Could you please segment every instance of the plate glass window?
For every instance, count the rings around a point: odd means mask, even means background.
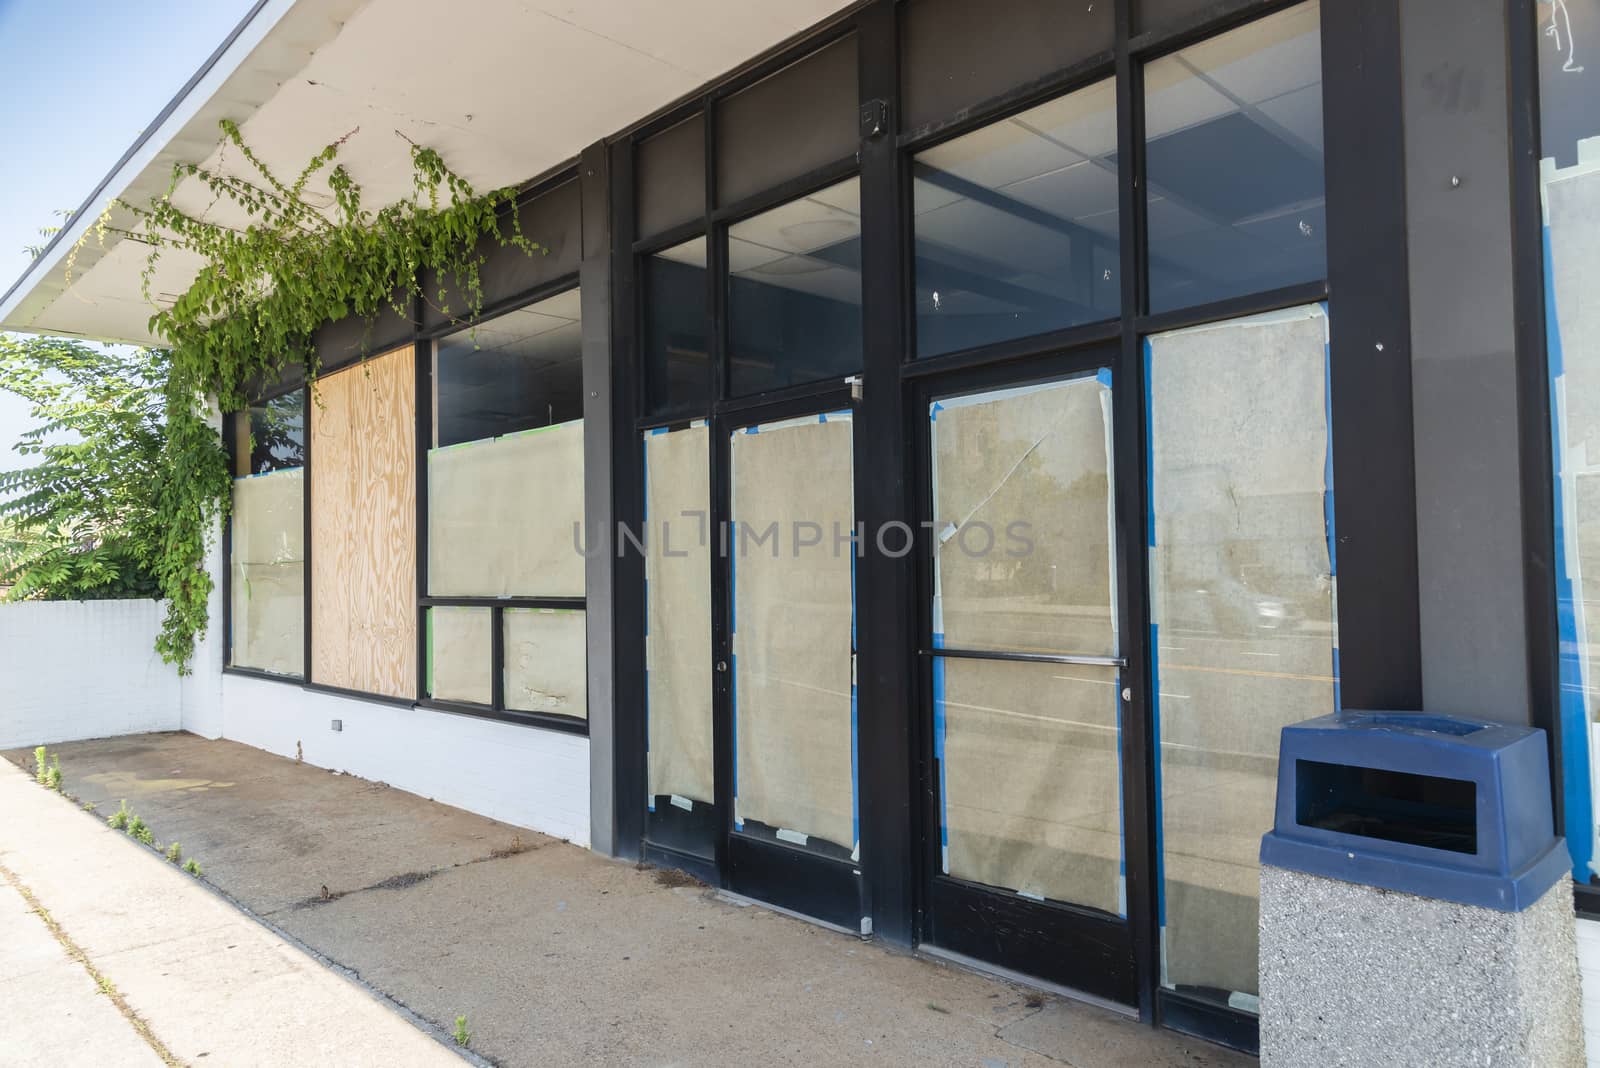
[[[304,673],[304,493],[305,392],[298,389],[234,415],[234,480],[232,492],[230,558],[231,665],[300,678]]]
[[[642,346],[647,414],[652,416],[705,411],[710,395],[710,362],[708,354],[706,304],[707,243],[702,236],[644,258],[641,263],[644,321]]]
[[[442,339],[437,346],[435,444],[440,447],[490,439],[525,430],[567,422],[582,417],[581,336],[577,288],[525,308],[513,311]]]
[[[728,231],[730,377],[733,395],[745,395],[857,372],[862,362],[860,247],[861,236],[859,179],[852,178],[734,224]]]
[[[1541,122],[1541,191],[1544,221],[1545,321],[1553,445],[1554,566],[1559,678],[1560,775],[1565,809],[1565,834],[1579,885],[1596,886],[1595,864],[1600,852],[1596,823],[1597,726],[1600,722],[1600,477],[1600,461],[1588,459],[1600,426],[1600,303],[1595,300],[1595,279],[1600,276],[1600,110],[1594,106],[1600,90],[1600,60],[1585,54],[1585,32],[1600,24],[1600,0],[1537,3]]]
[[[1326,275],[1326,249],[1320,52],[1320,3],[1310,2],[1279,12],[1152,62],[1144,70],[1150,311],[1159,312],[1320,279]]]
[[[1120,307],[1119,230],[1115,84],[1109,79],[919,153],[913,160],[917,355],[931,356],[1117,317]]]
[[[940,778],[941,870],[948,876],[1013,892],[1022,897],[1075,904],[1118,916],[1125,914],[1120,745],[1120,677],[1116,602],[1111,375],[1104,373],[943,399],[929,406],[934,526],[940,543],[933,556],[934,750]],[[1079,657],[1099,663],[1026,663],[1002,658],[1017,653]]]
[[[1328,314],[1319,304],[1158,334],[1146,340],[1149,441],[1149,572],[1161,812],[1161,976],[1168,987],[1222,1006],[1254,1011],[1258,994],[1258,859],[1261,838],[1273,825],[1279,735],[1284,726],[1336,711],[1338,686],[1333,525],[1333,479],[1328,419]]]
[[[427,596],[470,603],[433,604],[427,610],[425,682],[429,696],[439,700],[581,719],[586,717],[584,622],[585,566],[581,552],[584,491],[580,293],[575,288],[441,339],[435,351],[435,446],[427,456],[428,510]]]

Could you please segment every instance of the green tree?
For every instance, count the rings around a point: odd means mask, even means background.
[[[159,589],[154,564],[160,542],[155,517],[163,480],[165,354],[158,350],[126,350],[59,338],[0,335],[0,386],[29,403],[31,425],[14,447],[19,454],[36,458],[35,464],[0,473],[0,585],[10,585],[9,599],[85,599],[156,596]]]

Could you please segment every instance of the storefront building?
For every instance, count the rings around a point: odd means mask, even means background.
[[[1600,247],[1600,64],[1586,72],[1595,1],[876,0],[748,12],[707,0],[675,30],[619,2],[561,19],[510,5],[485,58],[409,0],[368,0],[334,16],[264,1],[82,212],[166,179],[172,159],[205,156],[219,116],[291,167],[347,128],[357,105],[387,114],[483,187],[520,181],[519,226],[547,252],[489,249],[482,318],[464,325],[427,300],[409,317],[329,324],[318,337],[319,377],[272,383],[222,427],[236,464],[232,514],[218,544],[214,628],[195,681],[215,698],[189,728],[364,775],[614,854],[682,869],[726,890],[901,946],[1067,988],[1161,1024],[1248,1049],[1256,1043],[1258,846],[1271,824],[1280,728],[1339,709],[1426,711],[1544,727],[1582,913],[1595,912],[1595,718],[1584,572],[1600,572],[1585,446],[1600,421],[1594,247]],[[137,248],[92,249],[70,276],[71,229],[0,302],[7,328],[147,342]],[[359,179],[394,183],[386,144],[350,164]],[[318,93],[344,71],[343,103],[323,114]],[[558,63],[518,62],[518,41]]]

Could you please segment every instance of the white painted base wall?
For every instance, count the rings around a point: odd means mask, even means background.
[[[0,603],[0,749],[181,728],[182,718],[180,677],[153,650],[166,607],[155,600],[111,600],[107,601],[33,601]]]
[[[1587,1060],[1591,1068],[1600,1068],[1600,921],[1580,918],[1577,922],[1577,941],[1582,989],[1583,1014]]]
[[[296,756],[297,744],[306,763],[383,782],[409,792],[585,846],[589,845],[589,742],[586,737],[501,722],[308,691],[297,685],[228,674],[221,676],[221,736],[291,758]],[[330,729],[334,718],[342,720],[342,731]]]

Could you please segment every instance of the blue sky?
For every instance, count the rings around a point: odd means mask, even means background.
[[[0,115],[0,294],[9,289],[30,262],[23,246],[42,243],[37,228],[54,223],[54,209],[76,209],[141,133],[253,5],[245,0],[0,0],[0,100],[7,102]],[[24,424],[25,408],[13,397],[0,391],[0,470],[16,464],[10,448]]]

